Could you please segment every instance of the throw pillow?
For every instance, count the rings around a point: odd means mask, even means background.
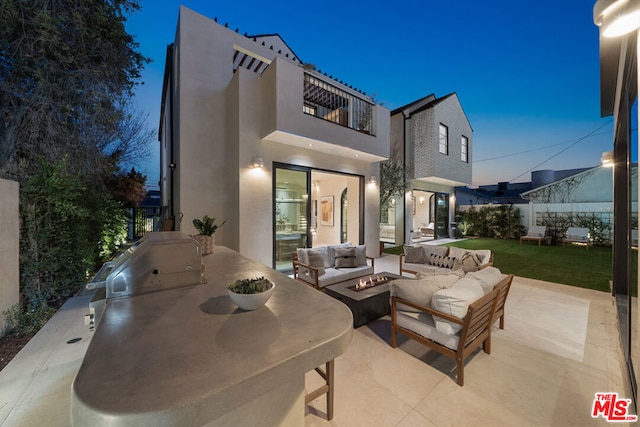
[[[349,242],[337,245],[333,245],[326,247],[327,257],[325,267],[333,267],[335,264],[335,249],[338,248],[350,247],[353,245]]]
[[[357,266],[367,266],[366,247],[365,245],[359,245],[355,247],[356,249],[356,260]]]
[[[429,258],[433,254],[440,256],[448,256],[449,250],[449,248],[445,246],[433,245],[424,245],[423,248],[424,251],[428,262]]]
[[[470,252],[465,253],[460,259],[461,267],[465,273],[478,271],[479,267],[482,265],[482,261],[477,253]]]
[[[504,277],[500,271],[500,270],[494,267],[487,267],[483,269],[475,272],[471,272],[466,275],[477,280],[478,280],[483,290],[484,294],[486,294],[492,290]]]
[[[308,249],[304,248],[297,248],[297,253],[298,261],[304,264],[308,264],[309,263],[307,253]]]
[[[396,279],[390,283],[390,287],[391,295],[411,301],[423,306],[430,307],[432,295],[437,291],[444,288],[443,284],[429,280],[403,279]],[[401,311],[410,312],[423,312],[406,305],[400,305],[396,308]]]
[[[308,263],[309,266],[318,268],[318,275],[320,276],[325,273],[325,252],[313,249],[312,249],[307,251]]]
[[[435,266],[449,268],[453,268],[454,262],[455,259],[450,257],[437,255],[435,254],[431,254],[429,261],[430,264]]]
[[[434,293],[432,297],[431,304],[432,308],[436,310],[463,320],[469,305],[480,298],[484,295],[482,287],[476,279],[464,277],[460,279],[453,287],[440,290]],[[434,315],[434,320],[437,330],[443,333],[451,335],[458,333],[461,330],[462,326],[453,322],[448,321]]]
[[[426,258],[424,249],[420,246],[404,246],[405,258],[404,262],[409,263],[418,263],[423,264],[427,262],[427,258]]]
[[[352,268],[357,267],[356,247],[351,247],[347,248],[335,248],[335,268]]]

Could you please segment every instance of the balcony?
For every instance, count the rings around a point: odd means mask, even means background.
[[[357,158],[362,161],[375,162],[387,159],[389,155],[390,126],[389,111],[348,86],[339,84],[311,70],[306,70],[296,64],[276,58],[263,73],[261,79],[262,108],[261,139],[346,158]]]
[[[304,75],[304,98],[303,113],[316,117],[368,134],[375,136],[374,115],[373,117],[374,104],[342,90],[336,86],[315,77],[305,72]]]

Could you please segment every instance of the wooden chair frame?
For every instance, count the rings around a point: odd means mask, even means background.
[[[325,393],[326,395],[327,420],[332,420],[334,411],[334,387],[335,365],[335,358],[325,363],[325,367],[324,371],[320,366],[314,369],[324,380],[324,384],[318,388],[310,392],[305,395],[305,404],[308,404]]]
[[[291,254],[293,269],[293,278],[300,282],[313,287],[319,290],[324,290],[319,285],[319,268],[308,265],[303,263],[299,261],[298,256],[296,251]],[[298,276],[298,267],[302,267],[306,269],[310,272],[312,277],[313,283],[308,281],[304,280]],[[366,259],[371,261],[371,266],[375,271],[375,259],[367,256]],[[367,274],[363,276],[370,276],[370,274]]]
[[[469,305],[467,313],[463,319],[458,318],[395,296],[391,297],[391,316],[392,320],[391,333],[391,346],[397,348],[396,333],[398,332],[425,345],[430,348],[456,361],[457,368],[456,373],[457,385],[464,386],[464,362],[477,348],[482,347],[486,354],[491,354],[491,329],[499,293],[499,289],[495,289]],[[453,322],[462,326],[459,335],[459,342],[456,349],[451,349],[437,342],[433,341],[397,324],[396,313],[396,303],[404,304],[431,315]]]

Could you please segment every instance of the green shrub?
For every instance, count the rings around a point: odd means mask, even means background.
[[[17,335],[31,335],[36,333],[55,313],[56,309],[45,304],[33,309],[23,310],[21,309],[20,304],[16,304],[8,310],[1,312],[7,322],[7,326],[10,333]]]
[[[461,219],[459,226],[461,232],[465,235],[503,239],[515,239],[520,237],[524,231],[521,221],[521,214],[519,209],[510,204],[504,205],[491,206],[485,205],[476,210],[473,206],[467,211],[460,213]]]

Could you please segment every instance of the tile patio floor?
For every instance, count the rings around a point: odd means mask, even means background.
[[[606,293],[520,278],[515,278],[506,308],[506,329],[494,332],[491,356],[479,351],[468,360],[465,370],[465,387],[459,387],[455,381],[454,362],[402,337],[396,350],[390,347],[390,319],[385,317],[355,330],[352,344],[345,354],[336,359],[336,386],[335,417],[330,423],[324,419],[325,403],[321,397],[307,408],[306,426],[567,426],[609,425],[603,418],[592,419],[590,414],[595,392],[616,392],[625,397],[613,298]],[[82,321],[91,296],[80,296],[71,299],[0,374],[0,426],[68,426],[70,387],[92,335]],[[386,255],[376,261],[376,271],[398,272],[398,257]],[[314,386],[317,377],[308,375],[309,388]],[[67,344],[72,338],[82,338],[79,342]]]

